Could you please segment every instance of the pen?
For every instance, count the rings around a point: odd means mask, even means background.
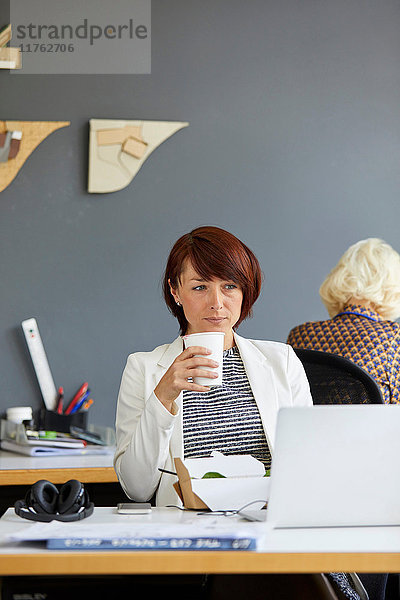
[[[177,473],[164,469],[160,468],[158,468],[159,471],[165,473],[177,476]]]
[[[82,407],[81,410],[85,411],[88,410],[93,403],[93,399],[90,399],[86,401]]]
[[[86,392],[88,388],[88,383],[86,382],[82,384],[82,385],[77,392],[66,409],[64,413],[65,414],[70,414],[72,409],[73,409],[76,404],[82,397]]]
[[[58,391],[57,408],[57,412],[58,414],[62,414],[63,410],[63,402],[64,392],[63,387],[59,387]]]
[[[72,409],[69,414],[73,414],[77,412],[81,407],[83,404],[87,399],[90,393],[90,389],[88,388],[84,395],[79,399],[78,400],[75,405]]]

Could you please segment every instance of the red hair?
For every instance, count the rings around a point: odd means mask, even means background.
[[[179,238],[172,248],[168,258],[163,280],[163,292],[165,301],[171,313],[177,318],[180,325],[180,334],[185,335],[188,323],[185,316],[182,307],[177,305],[170,291],[169,280],[174,290],[178,286],[185,262],[188,258],[196,272],[206,281],[216,278],[233,281],[241,287],[243,294],[241,313],[235,327],[252,314],[252,307],[260,294],[262,279],[262,274],[259,263],[252,251],[236,237],[227,231],[213,226],[204,226],[195,229]]]

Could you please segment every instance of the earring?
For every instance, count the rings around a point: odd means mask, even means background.
[[[178,301],[176,302],[177,306],[179,306],[180,308],[181,304],[179,301]]]

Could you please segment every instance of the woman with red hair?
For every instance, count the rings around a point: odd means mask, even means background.
[[[258,260],[250,249],[231,233],[216,227],[207,226],[195,229],[177,240],[169,255],[164,275],[163,290],[166,305],[179,322],[181,335],[171,343],[160,346],[151,352],[141,352],[129,355],[123,375],[119,393],[116,422],[117,444],[114,465],[124,492],[135,501],[147,501],[156,493],[157,505],[181,504],[173,486],[177,477],[164,471],[174,471],[174,457],[191,458],[209,456],[214,449],[226,454],[250,454],[263,462],[266,468],[270,466],[278,409],[283,406],[312,405],[308,382],[301,364],[291,347],[282,343],[244,339],[235,332],[239,324],[251,314],[252,308],[260,293],[262,276]],[[193,377],[215,377],[214,371],[209,369],[218,365],[208,357],[209,351],[200,346],[183,349],[182,335],[203,332],[224,332],[223,380],[222,387],[195,385]]]

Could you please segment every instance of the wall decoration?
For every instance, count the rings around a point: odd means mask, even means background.
[[[53,132],[58,129],[64,127],[69,126],[71,122],[53,121],[0,121],[0,192],[4,190],[13,180],[29,156],[42,141]]]
[[[9,47],[6,45],[10,42],[12,35],[12,31],[11,24],[3,27],[0,31],[0,69],[21,69],[21,53],[20,48],[14,47]]]
[[[111,120],[90,119],[88,192],[92,193],[106,193],[120,190],[127,186],[138,172],[144,162],[155,148],[179,130],[190,125],[186,122]]]

